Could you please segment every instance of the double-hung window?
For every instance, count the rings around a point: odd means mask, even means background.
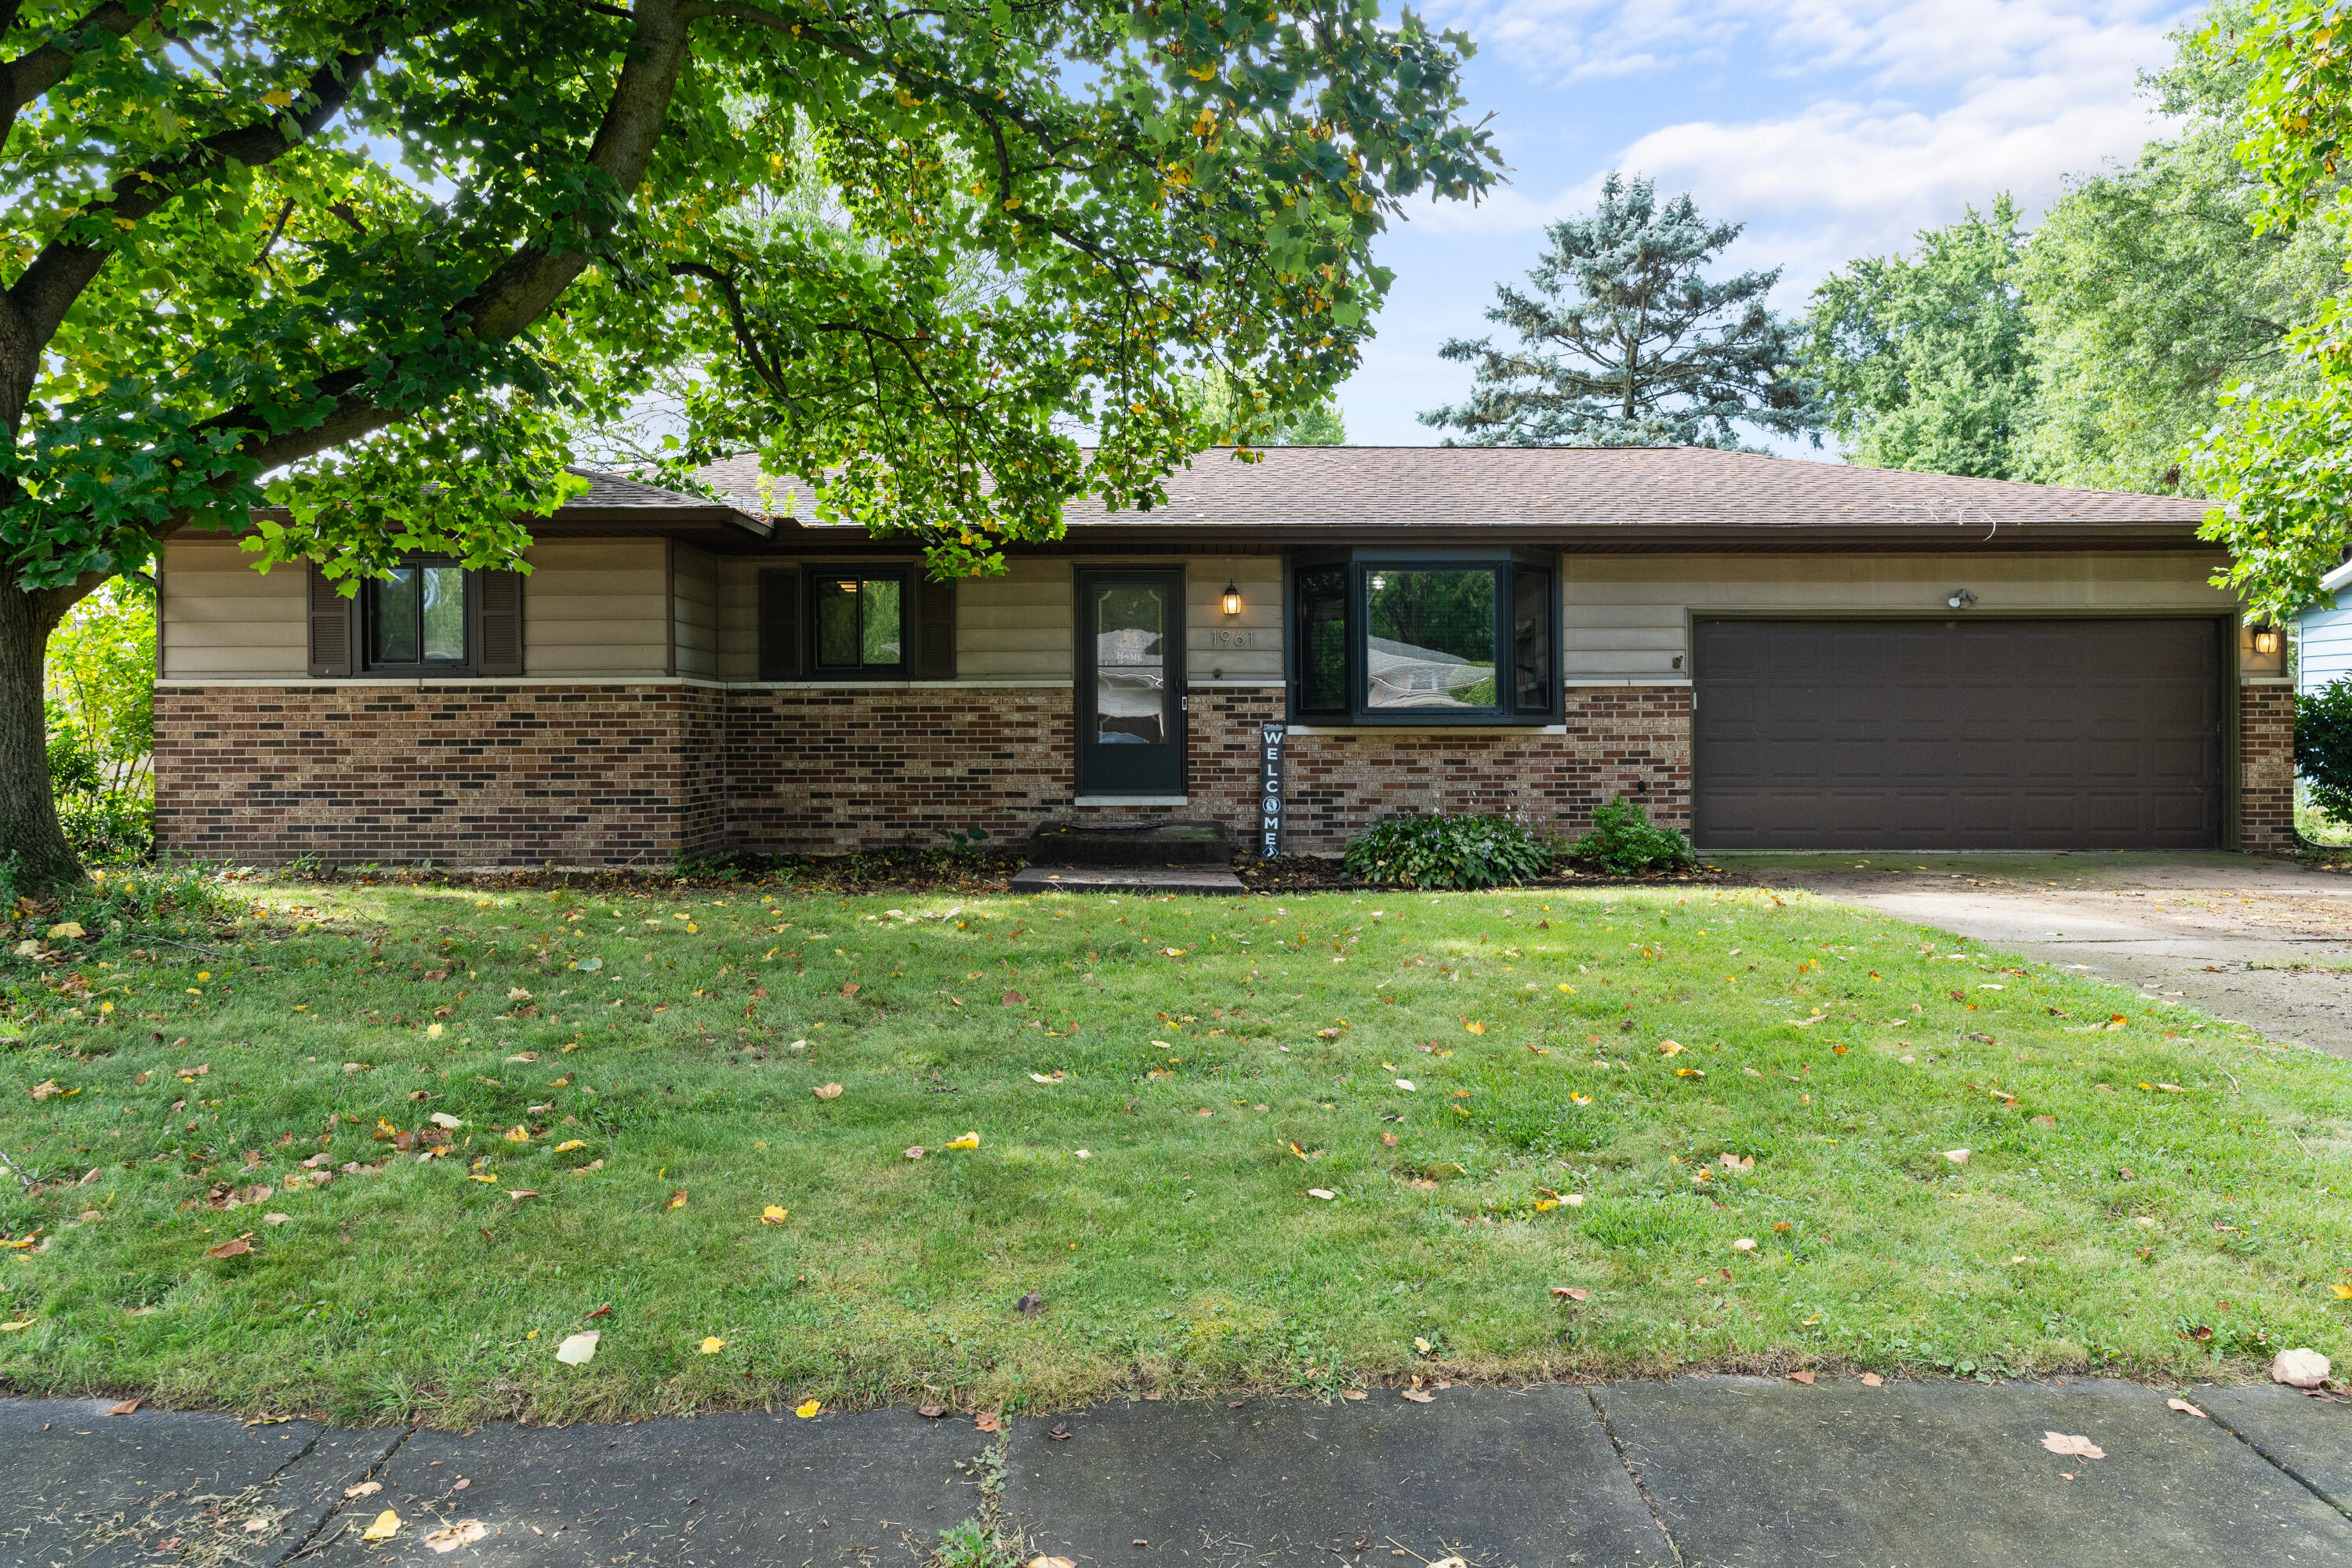
[[[1360,551],[1297,559],[1292,567],[1291,710],[1299,720],[1355,724],[1528,724],[1559,719],[1557,574],[1549,561],[1537,556]]]

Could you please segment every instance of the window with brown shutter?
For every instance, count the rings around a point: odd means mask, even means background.
[[[474,574],[472,584],[476,604],[477,643],[476,671],[482,677],[519,677],[524,674],[523,574],[510,571],[483,571]]]
[[[768,681],[797,679],[801,672],[800,574],[790,568],[762,570],[758,576],[758,679]]]
[[[910,674],[918,679],[953,679],[957,672],[956,584],[953,581],[937,582],[924,576],[918,578],[915,597],[915,647]]]
[[[312,678],[348,678],[354,673],[356,601],[338,594],[335,585],[314,563],[308,564],[309,672]]]

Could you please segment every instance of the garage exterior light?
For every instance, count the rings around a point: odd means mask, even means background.
[[[1946,601],[1948,607],[1954,610],[1967,610],[1978,602],[1978,596],[1964,588],[1954,589]]]

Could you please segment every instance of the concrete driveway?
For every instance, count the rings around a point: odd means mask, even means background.
[[[1775,887],[1791,887],[2008,948],[2137,987],[2154,1002],[2191,1006],[2213,1016],[2252,1026],[2270,1037],[2352,1058],[2352,875],[2284,861],[2223,853],[2062,853],[1958,855],[1723,853],[1706,858]]]

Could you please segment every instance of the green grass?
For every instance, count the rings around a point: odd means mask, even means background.
[[[21,1392],[115,1391],[355,1419],[607,1416],[817,1398],[836,1406],[929,1395],[971,1408],[1048,1408],[1122,1387],[1333,1389],[1414,1373],[1463,1378],[1821,1364],[1984,1376],[2091,1367],[2159,1379],[2229,1373],[2290,1343],[2342,1353],[2352,1220],[2336,1194],[2352,1121],[2352,1066],[1804,895],[1701,889],[1188,900],[532,891],[246,883],[259,915],[197,941],[218,957],[123,937],[60,965],[5,961],[13,1024],[0,1059],[0,1149],[54,1177],[28,1196],[0,1175],[0,1231],[38,1239],[1,1262],[0,1379]],[[465,1123],[430,1161],[371,1135],[417,1132],[438,1111]],[[556,1342],[585,1326],[604,1334],[586,1368],[555,1363]],[[375,1168],[288,1190],[299,1159]],[[276,1189],[255,1206],[212,1206],[228,1186]],[[251,1253],[206,1256],[248,1232]]]

